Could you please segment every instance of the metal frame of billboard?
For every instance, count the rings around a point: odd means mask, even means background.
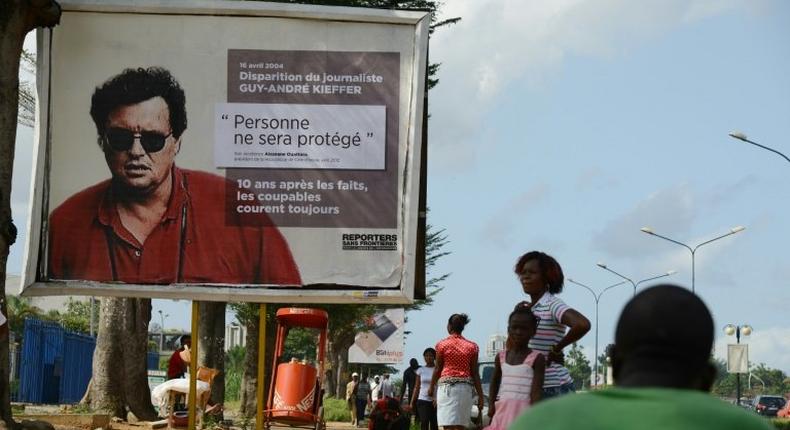
[[[424,93],[426,89],[427,51],[430,16],[428,12],[254,2],[242,2],[191,0],[146,1],[88,0],[60,0],[63,12],[86,12],[134,14],[221,16],[258,17],[357,23],[408,25],[414,29],[413,61],[410,65],[411,85],[407,94],[401,95],[409,98],[407,116],[399,121],[407,121],[405,176],[399,209],[403,218],[401,229],[403,244],[401,256],[403,263],[399,288],[373,287],[332,284],[312,284],[301,287],[270,287],[258,285],[223,284],[145,284],[111,283],[77,280],[48,280],[44,274],[46,251],[43,239],[47,230],[50,163],[50,95],[51,87],[50,64],[52,29],[38,29],[38,51],[47,54],[39,56],[37,75],[38,98],[34,148],[33,177],[29,210],[22,290],[24,296],[69,295],[86,295],[220,301],[310,303],[378,303],[399,304],[412,302],[415,297],[415,283],[424,280],[424,275],[417,274],[420,259],[417,255],[425,252],[417,245],[421,219],[425,213],[420,213],[418,199],[424,184],[420,183],[424,142],[423,127],[425,118]]]

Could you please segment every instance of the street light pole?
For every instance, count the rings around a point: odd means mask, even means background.
[[[594,376],[595,386],[598,386],[598,328],[599,302],[601,297],[606,291],[615,287],[627,283],[624,281],[614,284],[604,289],[597,295],[592,288],[586,285],[569,278],[568,281],[576,285],[583,287],[591,293],[595,302],[595,340],[594,365]]]
[[[709,240],[700,243],[692,248],[692,247],[686,244],[654,232],[651,227],[642,227],[640,230],[645,233],[668,241],[684,247],[690,251],[692,264],[692,292],[695,292],[695,252],[701,247],[714,241],[736,234],[746,229],[742,226],[737,226],[732,228],[731,228],[729,232]]]
[[[736,344],[740,344],[740,337],[742,333],[745,336],[749,336],[752,332],[752,327],[748,325],[737,325],[727,324],[724,328],[725,334],[730,336],[734,334],[736,337]],[[741,391],[740,376],[740,372],[736,372],[736,404],[740,406]]]
[[[663,274],[643,279],[636,282],[612,269],[602,262],[598,262],[597,266],[612,273],[621,278],[629,282],[633,287],[633,295],[635,295],[638,286],[642,283],[661,278],[669,276],[677,272],[673,270],[668,271]]]
[[[782,157],[790,163],[790,159],[786,155],[779,151],[769,147],[763,145],[748,139],[746,135],[741,132],[735,131],[729,133],[730,138],[731,137],[761,148],[772,152]]]
[[[163,314],[162,310],[157,311],[160,315],[161,322],[160,331],[160,351],[159,349],[160,354],[162,353],[164,344],[164,322],[165,318],[169,316],[169,314]]]

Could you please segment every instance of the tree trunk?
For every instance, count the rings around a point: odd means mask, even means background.
[[[156,419],[156,413],[150,401],[150,393],[148,388],[146,362],[148,325],[151,315],[151,299],[113,298],[102,298],[96,349],[94,353],[92,382],[90,396],[92,408],[106,411],[114,416],[126,419],[126,405],[138,419],[150,421]]]
[[[19,63],[25,36],[29,31],[37,27],[52,27],[60,21],[60,7],[56,2],[49,0],[4,0],[0,9],[0,312],[7,316],[5,292],[6,267],[10,246],[15,243],[17,230],[12,221],[11,202],[12,179],[18,111],[19,89]],[[8,323],[0,328],[0,381],[8,381],[10,375]],[[9,384],[3,383],[0,387],[0,426],[14,427],[11,411]]]
[[[258,357],[259,322],[257,318],[246,323],[247,334],[246,335],[246,352],[244,360],[244,368],[242,376],[240,410],[241,415],[247,417],[255,416],[256,410],[257,363]]]
[[[213,381],[210,399],[211,404],[220,404],[224,403],[225,385],[225,318],[226,302],[200,302],[198,356],[198,364],[221,371]]]
[[[122,325],[117,323],[123,319],[123,299],[113,298],[102,298],[100,302],[100,315],[95,349],[94,353],[92,375],[90,389],[90,405],[93,410],[105,411],[113,416],[122,418],[126,418],[122,378],[123,378],[123,368],[120,364],[123,359],[123,350],[122,343],[125,335]]]

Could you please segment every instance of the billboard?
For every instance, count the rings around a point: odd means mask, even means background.
[[[417,248],[423,109],[429,15],[425,12],[222,1],[64,1],[60,26],[39,31],[38,76],[39,109],[33,186],[23,295],[78,294],[230,301],[287,302],[355,302],[405,303],[413,300]]]
[[[402,362],[404,354],[404,343],[405,309],[396,307],[374,315],[369,323],[370,330],[357,333],[354,343],[348,350],[348,363],[364,363],[397,364]]]

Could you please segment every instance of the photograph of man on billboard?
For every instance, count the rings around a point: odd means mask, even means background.
[[[69,279],[142,284],[165,284],[176,283],[301,285],[300,273],[285,238],[267,216],[260,216],[257,225],[236,223],[225,209],[226,179],[211,173],[180,168],[175,161],[183,145],[187,148],[191,143],[181,141],[187,126],[186,95],[180,84],[168,70],[160,67],[127,68],[99,85],[91,96],[90,113],[96,128],[98,144],[104,156],[111,177],[72,195],[55,209],[50,216],[48,251],[48,274],[51,279]]]

